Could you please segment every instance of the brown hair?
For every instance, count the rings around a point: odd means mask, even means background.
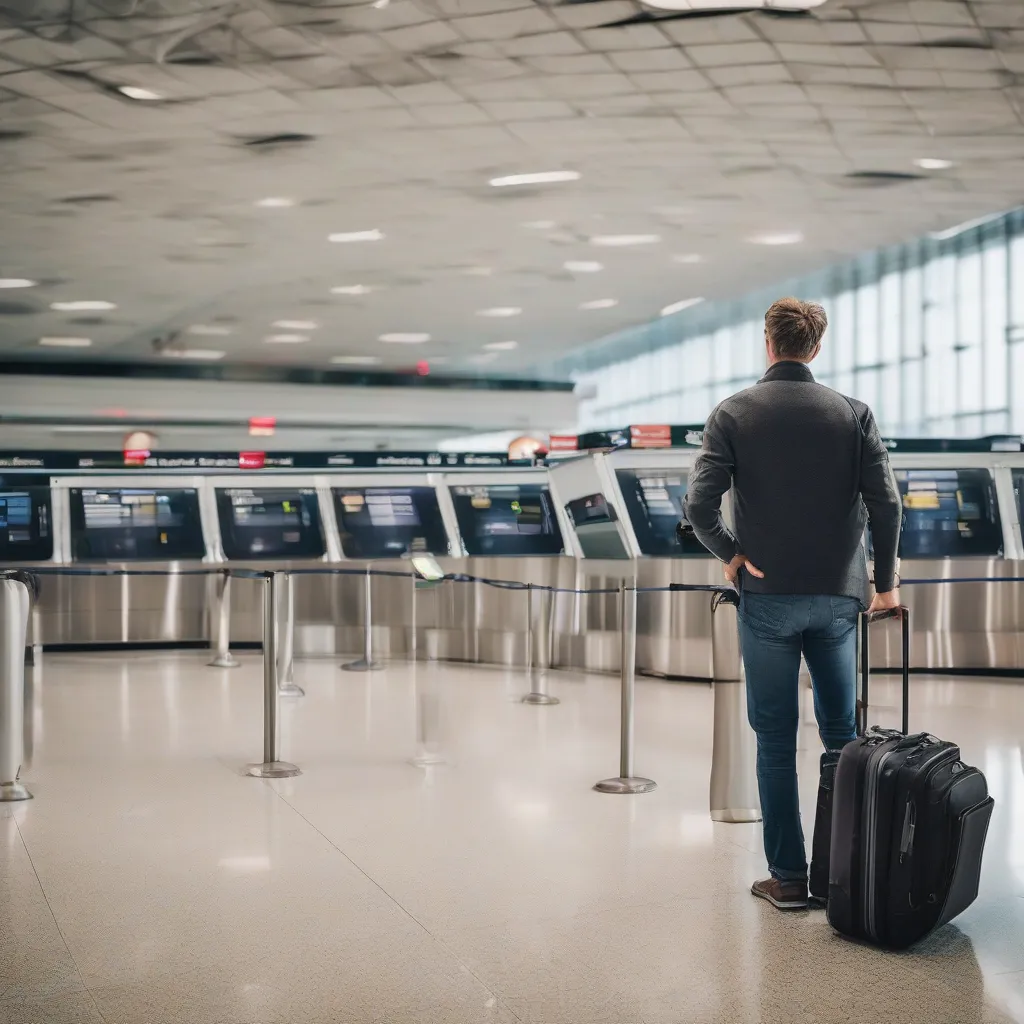
[[[827,318],[824,308],[819,304],[788,297],[777,300],[771,305],[765,316],[765,328],[777,358],[783,360],[809,360],[813,355],[827,327]]]

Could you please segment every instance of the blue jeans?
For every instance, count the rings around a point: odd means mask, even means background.
[[[765,856],[772,876],[785,880],[806,880],[807,864],[800,814],[796,766],[797,735],[800,716],[799,672],[802,653],[812,677],[815,714],[822,743],[828,751],[839,750],[855,737],[857,619],[863,606],[858,600],[843,596],[742,594],[739,612],[740,640],[745,667],[748,719],[757,736],[757,776],[762,809]]]

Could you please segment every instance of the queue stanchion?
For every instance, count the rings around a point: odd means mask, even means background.
[[[277,622],[281,602],[280,595],[281,590],[280,573],[267,573],[263,583],[263,657],[264,679],[264,741],[263,762],[247,766],[247,775],[255,777],[276,779],[296,776],[302,773],[296,765],[278,759],[278,698]]]
[[[207,664],[211,667],[226,668],[237,668],[241,664],[230,652],[230,615],[231,577],[229,569],[222,572],[213,576],[215,618],[213,623],[215,632],[214,645],[214,658]]]
[[[620,607],[621,702],[620,715],[620,776],[598,782],[593,788],[599,792],[618,794],[637,794],[653,791],[657,784],[651,779],[634,776],[633,769],[634,698],[635,676],[637,592],[635,579],[621,581],[619,585]]]
[[[730,590],[717,592],[712,599],[712,659],[714,715],[712,762],[709,791],[710,818],[714,821],[733,823],[755,822],[761,820],[760,802],[756,774],[756,740],[747,722],[745,677],[739,640],[738,621],[739,593]]]
[[[362,657],[354,661],[343,664],[342,669],[346,671],[373,671],[381,668],[380,664],[373,660],[372,613],[372,581],[371,566],[367,564],[364,576],[364,609],[363,650]]]
[[[279,664],[278,669],[278,682],[279,692],[282,696],[301,697],[305,695],[305,691],[294,682],[294,638],[295,616],[294,579],[293,573],[284,573],[284,577],[280,623],[280,631],[278,649]]]
[[[534,595],[535,589],[532,584],[527,584],[527,631],[526,666],[528,681],[530,688],[529,692],[521,698],[521,703],[536,705],[556,705],[560,703],[559,699],[546,692],[547,681],[545,671],[538,672],[535,665],[536,657],[536,646],[534,632],[535,615],[534,610]]]
[[[11,802],[31,799],[33,794],[18,780],[25,754],[25,653],[30,604],[30,592],[31,578],[23,573],[11,573],[0,580],[0,613],[2,620],[0,627],[0,802]]]

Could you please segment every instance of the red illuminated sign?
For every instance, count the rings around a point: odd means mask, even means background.
[[[574,451],[578,450],[578,439],[576,435],[549,435],[549,452],[557,452]]]
[[[632,425],[630,429],[631,446],[635,448],[660,448],[671,447],[671,427],[667,425]]]
[[[241,452],[239,455],[239,469],[260,469],[264,468],[266,456],[264,452]]]
[[[274,434],[276,425],[276,418],[271,416],[258,416],[249,418],[249,432],[250,436],[271,436]]]

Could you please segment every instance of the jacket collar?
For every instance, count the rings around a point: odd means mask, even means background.
[[[814,383],[815,379],[807,364],[795,361],[780,361],[770,366],[759,382],[779,380],[797,381]]]

